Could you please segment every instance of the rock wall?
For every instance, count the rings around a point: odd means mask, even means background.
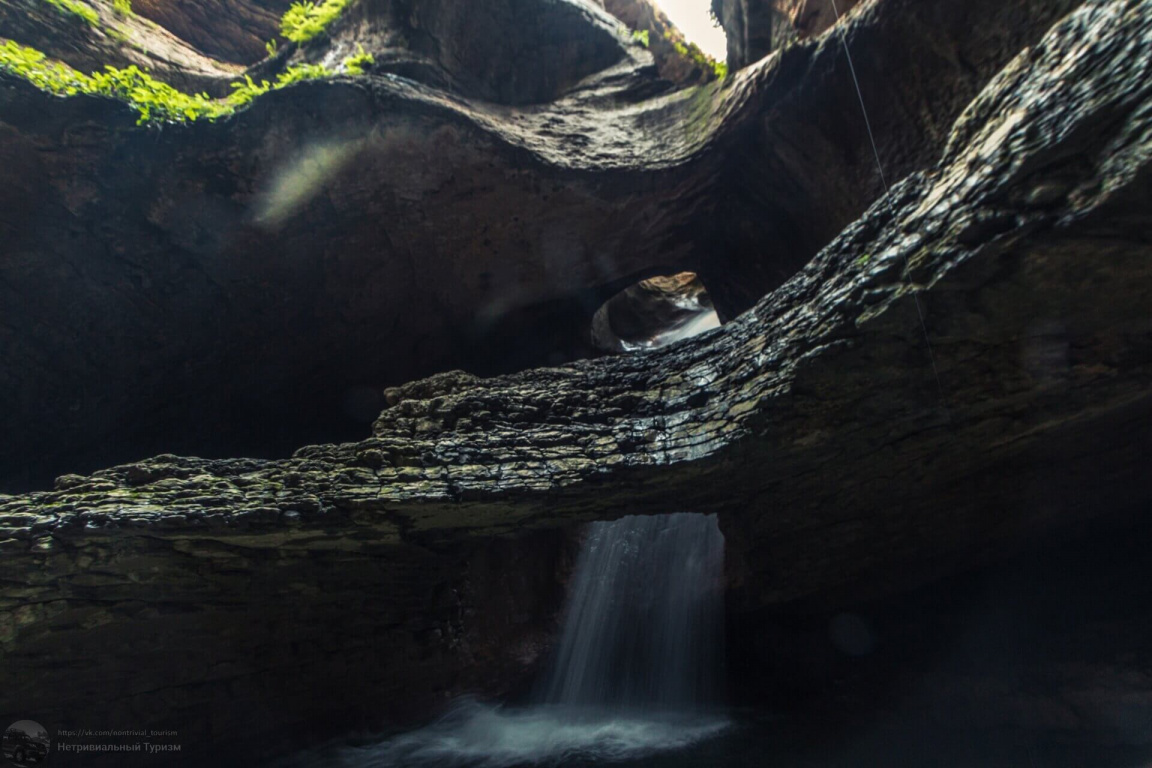
[[[334,57],[355,52],[359,46],[377,56],[375,71],[397,73],[456,94],[496,104],[524,105],[551,102],[572,90],[582,80],[626,60],[630,47],[619,27],[619,22],[586,0],[542,3],[537,0],[487,0],[477,3],[461,3],[450,0],[366,0],[350,8],[330,32],[331,40],[318,42],[301,53],[306,57],[332,61]]]
[[[422,348],[409,359],[429,360],[443,339],[418,324],[456,313],[472,323],[485,269],[530,269],[532,256],[567,265],[595,263],[593,243],[616,243],[622,261],[584,282],[527,281],[539,299],[612,292],[661,263],[700,264],[709,290],[734,311],[775,277],[779,286],[721,329],[655,353],[601,358],[485,379],[454,372],[388,389],[369,439],[304,447],[285,459],[205,459],[167,455],[57,480],[55,490],[0,497],[0,713],[34,717],[54,728],[94,720],[178,728],[203,749],[222,749],[238,723],[284,748],[286,733],[326,736],[426,712],[447,693],[506,691],[539,660],[553,622],[573,524],[631,513],[718,512],[728,544],[730,608],[740,614],[885,603],[1011,549],[1152,499],[1147,457],[1152,449],[1152,256],[1152,21],[1142,0],[1089,0],[1045,34],[1057,5],[887,2],[849,20],[865,83],[905,56],[894,40],[939,46],[947,29],[952,53],[919,60],[900,91],[912,123],[876,121],[893,187],[815,256],[722,248],[726,263],[664,248],[693,220],[718,244],[716,222],[816,245],[795,200],[840,202],[821,222],[828,229],[868,199],[861,128],[831,147],[863,157],[832,168],[818,130],[807,131],[815,161],[786,138],[851,100],[842,51],[825,40],[796,45],[723,83],[693,91],[649,92],[651,61],[622,45],[621,62],[550,105],[515,110],[395,78],[339,79],[272,93],[227,122],[147,135],[115,102],[50,98],[9,77],[0,80],[0,111],[12,161],[0,167],[14,209],[3,209],[5,318],[0,386],[22,410],[5,412],[12,449],[45,461],[61,435],[87,435],[105,458],[123,415],[143,412],[130,429],[154,436],[156,424],[217,428],[237,392],[282,405],[316,397],[355,352],[373,348],[395,365],[397,337]],[[245,217],[256,200],[271,219],[286,199],[252,181],[304,154],[307,173],[330,168],[317,195],[269,230]],[[1111,703],[1070,688],[1086,724]],[[1143,675],[1113,677],[1141,716]],[[1147,666],[1138,647],[1124,649],[1123,670]],[[495,251],[523,240],[556,246]],[[896,88],[871,94],[876,105],[896,98]]]
[[[88,97],[60,101],[4,75],[0,98],[6,145],[20,161],[0,168],[0,189],[13,203],[0,212],[0,302],[17,309],[0,332],[0,399],[23,404],[5,414],[8,443],[0,448],[0,489],[46,488],[54,476],[167,452],[212,456],[285,456],[303,443],[360,438],[379,410],[381,388],[456,367],[487,375],[594,356],[590,331],[595,310],[620,290],[650,275],[697,271],[723,319],[733,318],[792,275],[882,191],[842,48],[813,40],[722,82],[670,92],[644,48],[617,38],[619,23],[589,4],[531,3],[506,34],[468,35],[512,14],[509,0],[491,3],[486,26],[421,5],[415,26],[400,3],[364,0],[314,45],[286,48],[252,73],[267,78],[290,62],[338,62],[362,43],[378,60],[370,75],[309,82],[268,94],[239,115],[213,124],[144,129],[124,106]],[[1032,1],[1007,10],[999,0],[933,5],[888,0],[890,13],[855,17],[851,40],[890,181],[935,161],[955,117],[998,68],[1043,32],[1065,4]],[[556,80],[546,62],[554,51],[580,52],[587,45],[601,52],[587,60],[609,67],[572,84],[589,66]],[[468,71],[499,77],[514,62],[526,75],[502,96]],[[571,87],[549,103],[515,108],[483,99],[526,100]],[[570,36],[552,47],[546,30],[561,27]],[[897,82],[887,76],[894,67],[918,74]],[[490,61],[490,70],[450,63]]]
[[[1056,21],[1080,4],[1076,0],[1051,2],[977,3],[926,3],[886,0],[860,7],[844,31],[792,46],[744,71],[761,73],[793,87],[768,89],[761,119],[744,124],[743,143],[729,152],[720,174],[725,181],[715,198],[722,213],[711,220],[708,257],[696,267],[722,318],[731,318],[753,306],[766,291],[781,284],[865,210],[889,186],[915,171],[931,167],[939,160],[955,120],[1010,57],[1035,42]],[[877,148],[874,153],[860,106],[858,81]],[[855,81],[844,51],[845,38],[855,66]]]
[[[207,55],[190,43],[141,15],[119,12],[110,3],[80,4],[96,16],[97,22],[89,23],[52,5],[34,0],[8,0],[0,5],[0,37],[34,48],[84,73],[103,71],[105,66],[123,68],[134,66],[151,73],[159,80],[193,93],[207,92],[219,96],[229,92],[228,83],[238,77],[243,68]]]
[[[209,460],[168,455],[83,476],[61,476],[54,491],[0,498],[0,561],[3,712],[36,701],[38,720],[55,724],[95,717],[160,725],[177,717],[199,742],[220,747],[222,716],[265,733],[308,719],[319,732],[336,733],[359,713],[382,714],[382,692],[405,691],[389,701],[414,713],[439,694],[471,686],[494,692],[528,666],[545,640],[564,552],[549,532],[586,520],[674,509],[719,512],[728,544],[730,603],[735,611],[763,611],[816,601],[844,606],[895,596],[1067,526],[1152,500],[1146,457],[1152,447],[1152,326],[1142,320],[1152,299],[1152,266],[1146,235],[1152,204],[1152,23],[1138,0],[1092,0],[1004,67],[954,123],[939,163],[900,182],[795,276],[725,328],[654,353],[606,358],[489,379],[451,373],[391,389],[371,439],[301,448],[290,460]],[[778,57],[750,82],[774,82],[794,63]],[[474,604],[463,585],[469,571],[484,575]],[[552,544],[498,543],[527,535]],[[8,87],[31,104],[37,96]]]
[[[839,18],[847,15],[859,4],[859,0],[712,0],[712,12],[726,32],[728,43],[728,65],[734,69],[746,66],[791,43],[820,35],[834,25]]]
[[[141,16],[154,22],[209,56],[230,63],[248,65],[263,59],[266,55],[265,45],[279,35],[280,19],[293,0],[159,0],[133,0],[133,10]]]
[[[1113,512],[1099,524],[1075,526],[1049,542],[1037,542],[997,556],[991,562],[890,599],[850,602],[815,600],[752,613],[734,613],[729,628],[732,690],[742,701],[788,714],[765,728],[778,732],[776,758],[797,763],[815,753],[840,763],[914,768],[925,765],[1070,765],[1125,766],[1145,764],[1152,751],[1152,734],[1147,727],[1152,710],[1152,676],[1146,663],[1152,628],[1145,607],[1152,594],[1143,561],[1150,535],[1147,506]]]
[[[36,565],[4,588],[0,637],[4,654],[0,716],[39,718],[55,731],[113,727],[175,731],[181,748],[176,765],[247,765],[343,733],[380,731],[400,723],[414,724],[437,714],[454,696],[514,694],[525,690],[550,648],[572,552],[564,532],[554,531],[504,539],[467,542],[437,553],[393,539],[356,544],[336,536],[177,537],[157,548],[145,538],[89,537],[75,545],[40,542]],[[133,765],[130,753],[119,762]]]

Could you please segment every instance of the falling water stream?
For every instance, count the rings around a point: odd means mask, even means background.
[[[722,660],[722,618],[723,539],[715,516],[682,513],[662,516],[635,516],[592,525],[575,571],[556,657],[537,695],[541,702],[556,705],[592,707],[613,710],[694,710],[717,702]]]
[[[334,764],[360,768],[424,766],[503,768],[526,765],[572,766],[631,760],[696,744],[725,730],[729,724],[719,709],[723,645],[723,538],[715,516],[682,513],[660,516],[633,516],[591,525],[574,573],[556,652],[528,707],[496,707],[469,700],[458,702],[443,719],[425,728],[364,747],[346,748]]]

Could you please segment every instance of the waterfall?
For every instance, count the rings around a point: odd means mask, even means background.
[[[715,516],[682,513],[660,516],[631,516],[591,525],[574,574],[560,638],[552,667],[537,695],[548,704],[626,708],[684,709],[717,703],[722,667],[723,538]]]
[[[366,747],[344,749],[337,765],[362,768],[506,768],[529,765],[572,767],[640,758],[656,753],[685,748],[723,732],[729,723],[718,711],[723,641],[723,539],[715,515],[672,514],[660,516],[635,516],[590,525],[571,583],[556,651],[529,707],[513,708],[486,705],[470,699],[458,702],[443,719],[422,729]]]

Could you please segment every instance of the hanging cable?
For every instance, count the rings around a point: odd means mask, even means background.
[[[836,20],[836,25],[840,28],[842,44],[858,98],[867,132],[885,195],[890,192],[869,116],[848,44],[846,26],[842,23],[842,18],[835,0],[831,0]],[[917,292],[913,287],[912,294],[929,355],[930,362],[937,386],[940,403],[948,420],[952,420],[945,398],[942,384],[920,301]],[[908,283],[912,286],[909,257],[904,253],[905,270],[908,275]]]

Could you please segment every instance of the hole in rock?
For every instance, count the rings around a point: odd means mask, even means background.
[[[713,16],[712,0],[659,0],[653,3],[667,15],[672,23],[683,33],[687,40],[697,45],[705,53],[720,61],[724,61],[726,57],[726,35]]]
[[[659,348],[720,326],[720,321],[707,290],[695,273],[685,272],[673,275],[654,277],[643,280],[619,292],[601,306],[594,315],[592,325],[592,339],[596,347],[604,351],[621,352]]]

